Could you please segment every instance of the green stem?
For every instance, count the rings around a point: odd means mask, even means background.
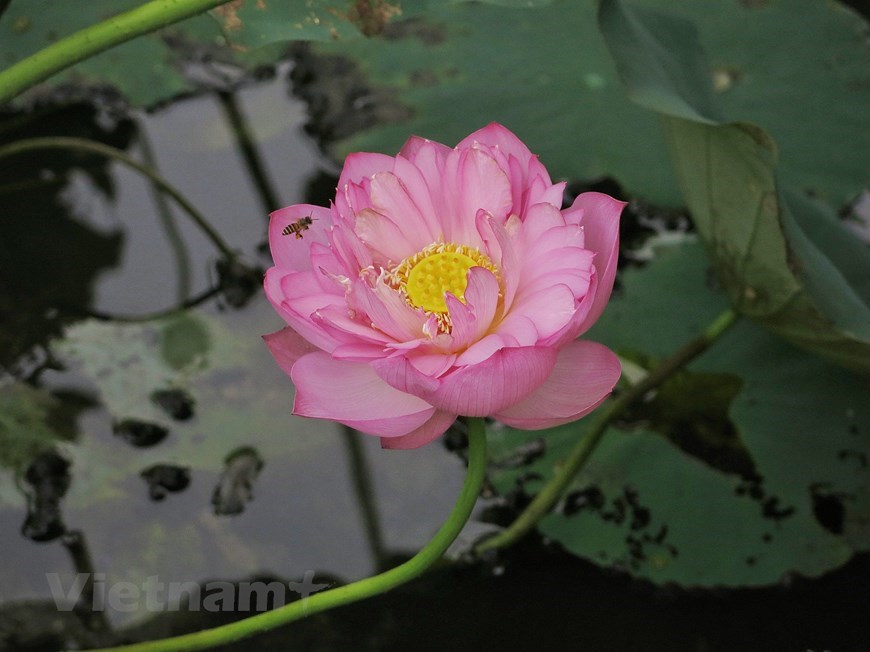
[[[97,652],[141,652],[194,651],[241,640],[314,614],[380,594],[416,578],[438,561],[458,535],[469,518],[474,507],[483,482],[486,466],[486,442],[484,422],[482,418],[469,419],[469,439],[468,470],[458,499],[448,519],[437,533],[413,558],[386,572],[340,587],[324,591],[274,610],[259,614],[231,624],[171,638],[105,649]]]
[[[113,147],[85,139],[69,137],[44,137],[19,140],[0,147],[0,159],[28,151],[50,149],[69,149],[85,151],[101,155],[122,163],[146,176],[154,185],[167,194],[184,210],[204,233],[229,260],[235,260],[236,254],[223,240],[216,230],[212,228],[207,219],[186,199],[182,193],[152,169],[130,157],[123,151]]]
[[[596,413],[586,434],[580,439],[552,478],[511,525],[496,535],[480,542],[474,550],[478,553],[512,545],[536,526],[538,522],[548,514],[577,474],[583,467],[603,437],[609,425],[631,405],[659,386],[717,341],[735,322],[738,316],[733,310],[729,309],[719,315],[701,334],[658,365],[643,379],[620,394]]]
[[[29,88],[58,72],[78,62],[121,43],[201,13],[224,3],[228,0],[152,0],[140,6],[112,17],[74,33],[20,61],[0,73],[0,104],[7,102]]]

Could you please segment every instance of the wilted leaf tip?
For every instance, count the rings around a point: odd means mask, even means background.
[[[401,6],[391,4],[385,0],[355,0],[347,15],[348,20],[359,28],[364,36],[373,36],[381,33],[391,18],[402,14]]]
[[[214,13],[219,17],[222,23],[222,29],[229,31],[237,31],[241,29],[243,25],[242,20],[238,17],[238,12],[244,4],[244,0],[231,0],[231,1],[219,6],[214,9]],[[265,9],[265,4],[264,0],[257,0],[257,9]]]

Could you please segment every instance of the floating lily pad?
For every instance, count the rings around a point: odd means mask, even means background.
[[[240,77],[242,65],[253,65],[277,58],[277,53],[265,51],[259,54],[242,56],[227,47],[218,22],[206,13],[124,43],[85,60],[54,76],[42,84],[42,91],[49,91],[59,85],[74,84],[92,87],[107,85],[114,87],[133,105],[151,106],[181,94],[199,90],[190,69],[207,64],[225,68],[231,79]],[[11,5],[0,18],[0,67],[7,67],[72,33],[142,4],[141,0],[96,0],[83,3],[60,3],[49,0],[30,0]],[[79,98],[81,90],[70,93]]]
[[[688,369],[701,378],[719,373],[742,380],[728,407],[728,417],[753,464],[751,471],[715,468],[698,454],[688,455],[659,433],[634,423],[630,430],[611,428],[557,510],[540,523],[540,531],[582,557],[660,583],[671,582],[688,586],[731,586],[772,584],[793,573],[814,577],[845,563],[855,552],[870,549],[870,429],[867,380],[793,347],[750,322],[742,322]],[[725,297],[707,286],[709,262],[698,243],[660,250],[657,258],[645,269],[625,272],[623,295],[613,301],[588,336],[636,359],[639,354],[664,357],[684,344],[728,305]],[[495,465],[490,476],[501,492],[536,492],[587,427],[583,421],[538,434],[545,442],[545,453],[524,466]],[[514,447],[528,441],[530,433],[505,428],[492,431],[494,460],[511,458]]]

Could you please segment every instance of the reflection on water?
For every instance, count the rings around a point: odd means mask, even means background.
[[[106,631],[148,618],[148,610],[106,610],[93,619],[55,608],[47,575],[56,574],[58,586],[70,591],[78,572],[90,575],[79,605],[93,604],[94,589],[124,581],[141,587],[151,577],[175,583],[271,576],[349,581],[375,572],[388,554],[403,554],[423,546],[449,510],[463,475],[462,463],[435,446],[397,458],[380,451],[377,439],[349,434],[337,425],[291,417],[292,386],[261,344],[260,335],[282,326],[255,283],[242,274],[239,283],[184,317],[129,324],[99,323],[82,315],[137,315],[171,307],[233,275],[211,243],[183,213],[135,172],[95,156],[53,151],[2,159],[1,288],[2,419],[16,418],[21,427],[6,434],[27,445],[0,444],[0,539],[4,555],[0,608],[0,649],[17,649],[29,642],[97,644]],[[265,247],[267,210],[305,200],[310,185],[332,192],[335,172],[303,132],[304,107],[288,97],[285,80],[281,78],[231,95],[208,95],[182,101],[155,113],[119,120],[88,107],[46,111],[36,117],[13,115],[0,119],[0,144],[25,136],[84,135],[126,150],[178,186],[250,268],[270,265]],[[33,624],[55,622],[56,631]]]

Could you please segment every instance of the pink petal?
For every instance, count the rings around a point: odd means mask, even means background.
[[[493,417],[506,424],[519,429],[534,430],[552,427],[573,421],[589,413],[604,401],[618,381],[621,371],[619,360],[608,348],[595,342],[576,341],[568,344],[560,350],[555,366],[546,381],[522,401],[498,412]]]
[[[310,259],[314,275],[323,292],[339,294],[345,294],[345,289],[341,281],[347,277],[349,270],[344,269],[332,250],[327,246],[320,243],[312,243],[310,247]]]
[[[498,333],[505,338],[509,337],[514,341],[516,346],[529,346],[537,344],[541,338],[532,319],[519,313],[510,313],[498,324]]]
[[[550,184],[549,177],[536,176],[532,180],[524,194],[524,200],[523,205],[524,211],[536,204],[542,203],[551,204],[555,209],[560,209],[562,205],[566,182],[562,182],[555,184]]]
[[[498,303],[499,297],[499,286],[498,281],[492,272],[482,267],[472,267],[467,273],[467,284],[465,292],[465,305],[451,293],[445,293],[445,297],[448,308],[448,312],[453,322],[453,334],[456,348],[465,348],[482,337],[491,327]]]
[[[349,183],[337,189],[335,201],[336,212],[352,225],[354,216],[358,213],[367,208],[371,208],[371,201],[368,189],[371,179],[367,178],[360,183]]]
[[[438,378],[454,364],[457,357],[453,354],[410,354],[406,357],[416,369],[427,376]]]
[[[413,365],[406,356],[401,354],[391,357],[372,361],[371,365],[376,374],[391,386],[400,391],[415,395],[419,397],[431,395],[440,385],[439,379],[422,372]]]
[[[366,342],[350,342],[352,343],[342,344],[333,349],[330,354],[334,359],[351,361],[356,362],[369,362],[375,359],[383,357],[386,351],[386,346],[382,344]]]
[[[520,263],[516,252],[514,239],[508,233],[505,226],[496,221],[485,212],[479,211],[477,217],[477,228],[484,245],[484,249],[490,253],[491,258],[501,271],[503,288],[503,302],[504,310],[508,311],[512,303],[521,275]]]
[[[460,201],[457,208],[465,230],[473,227],[478,210],[483,209],[501,223],[507,218],[512,202],[510,182],[505,172],[491,156],[480,150],[469,150],[461,153],[459,160],[458,175],[458,189]]]
[[[593,303],[584,322],[580,326],[578,334],[585,332],[598,318],[603,311],[610,297],[617,268],[619,239],[619,217],[626,203],[616,200],[605,194],[593,192],[579,194],[571,208],[563,212],[565,219],[572,223],[578,223],[584,227],[586,248],[596,253],[595,265],[598,278]]]
[[[516,296],[510,310],[510,315],[517,315],[529,319],[534,325],[541,339],[546,338],[557,332],[570,322],[576,311],[576,303],[575,296],[570,287],[562,283],[557,283],[546,287],[537,289],[533,292],[525,292],[521,289]]]
[[[444,237],[443,222],[450,213],[443,188],[444,172],[447,156],[453,154],[453,150],[432,141],[424,141],[419,143],[410,161],[411,166],[417,170],[416,174],[409,171],[409,167],[400,156],[394,168],[395,172],[413,193],[413,197],[421,213],[433,226],[433,234],[436,240]]]
[[[292,367],[299,358],[316,350],[312,345],[290,327],[286,327],[278,331],[262,336],[269,350],[285,374],[290,375]]]
[[[400,156],[395,159],[394,173],[418,210],[421,216],[428,226],[427,232],[434,242],[441,233],[441,227],[437,217],[438,213],[431,195],[431,188],[421,169],[411,162]]]
[[[423,248],[417,241],[419,238],[414,237],[414,242],[409,241],[402,229],[391,219],[385,215],[372,209],[365,209],[357,215],[354,229],[361,242],[371,250],[381,254],[380,259],[375,259],[383,266],[390,267]]]
[[[367,268],[373,264],[371,252],[359,239],[357,235],[346,224],[338,224],[329,234],[332,249],[341,266],[348,271],[347,277],[355,277],[361,269]]]
[[[372,179],[370,193],[373,206],[380,213],[387,216],[400,229],[406,240],[411,243],[409,249],[402,258],[395,259],[397,262],[421,249],[436,240],[440,229],[437,223],[430,224],[430,220],[422,214],[414,200],[398,177],[391,173],[379,173]],[[428,197],[428,192],[420,198],[424,200]]]
[[[400,150],[399,155],[409,160],[414,161],[417,157],[421,149],[426,148],[443,158],[451,151],[451,148],[431,140],[412,135],[406,142]]]
[[[529,161],[536,158],[522,141],[512,132],[500,124],[494,122],[474,132],[465,138],[457,145],[457,149],[472,148],[476,142],[494,148],[498,148],[508,159],[512,156],[516,158],[523,169],[528,170]]]
[[[390,339],[401,342],[417,339],[423,336],[422,329],[427,317],[422,311],[414,309],[399,295],[398,291],[386,286],[382,280],[376,280],[374,287],[370,287],[364,280],[358,280],[351,283],[350,305],[353,309],[361,311],[368,316],[372,326],[387,335]]]
[[[504,335],[500,332],[487,335],[475,342],[462,353],[456,360],[456,366],[463,367],[478,364],[488,359],[498,351],[509,346],[515,346],[516,344],[509,335]],[[536,339],[533,344],[538,340]]]
[[[301,272],[288,274],[275,267],[267,270],[264,281],[265,292],[269,301],[282,318],[298,333],[316,347],[330,352],[339,342],[312,321],[311,316],[317,311],[328,306],[345,306],[343,296],[323,292],[312,272]]]
[[[367,343],[385,346],[391,342],[391,338],[381,331],[373,327],[371,323],[364,323],[357,315],[351,316],[346,305],[333,305],[317,310],[311,317],[311,321],[319,326],[326,333],[330,335],[340,344]]]
[[[567,222],[562,213],[550,204],[542,203],[544,204],[536,204],[530,207],[523,219],[521,237],[523,241],[531,245],[548,230],[558,227],[565,227]]]
[[[293,367],[291,375],[296,391],[293,413],[301,416],[330,419],[344,424],[366,433],[384,437],[398,437],[412,432],[427,422],[436,411],[433,407],[417,397],[395,390],[377,376],[368,364],[337,360],[322,352],[314,352],[300,358]]]
[[[439,218],[444,227],[444,240],[472,246],[481,246],[475,223],[478,210],[484,210],[503,223],[512,205],[510,183],[505,173],[490,155],[481,150],[453,150],[445,161],[440,183],[440,193],[443,206],[439,208]]]
[[[364,179],[369,179],[377,173],[392,170],[394,158],[386,155],[377,153],[358,152],[347,155],[337,185],[339,192],[344,189],[347,184],[352,183],[358,184]]]
[[[455,421],[456,415],[437,410],[427,422],[412,432],[399,437],[381,438],[381,446],[385,449],[415,449],[427,444],[441,436]]]
[[[303,271],[312,269],[309,250],[312,243],[328,244],[327,232],[334,222],[331,210],[317,206],[305,204],[299,204],[280,209],[270,214],[269,231],[269,241],[271,253],[275,265],[287,271]],[[305,230],[300,232],[301,238],[297,238],[295,234],[283,235],[283,230],[291,224],[310,216],[314,222]]]
[[[518,347],[500,349],[483,362],[454,370],[437,379],[426,376],[416,369],[402,356],[372,362],[372,366],[377,374],[393,387],[420,397],[440,410],[467,416],[486,416],[504,409],[522,400],[547,378],[555,363],[556,351],[549,347]]]

